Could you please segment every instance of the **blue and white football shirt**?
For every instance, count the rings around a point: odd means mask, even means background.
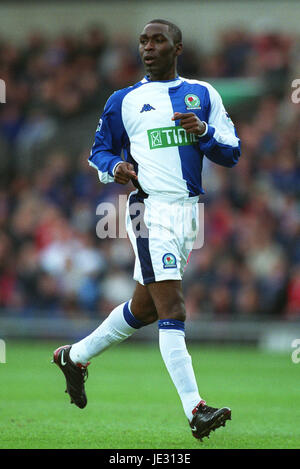
[[[240,155],[240,143],[233,124],[225,110],[220,95],[209,83],[179,77],[169,81],[150,81],[147,77],[133,86],[115,92],[108,100],[96,131],[95,140],[88,163],[98,170],[100,181],[104,183],[114,182],[113,173],[116,166],[121,161],[122,150],[126,161],[133,163],[140,186],[146,194],[152,195],[165,194],[177,199],[197,196],[203,193],[201,176],[203,157],[205,156],[215,163],[229,167],[236,164]],[[187,134],[177,121],[170,120],[175,112],[185,113],[193,112],[203,121],[207,123],[206,135],[199,137],[193,134]]]

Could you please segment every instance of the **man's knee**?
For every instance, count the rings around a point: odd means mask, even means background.
[[[185,321],[186,316],[184,300],[182,289],[181,281],[162,281],[149,285],[149,289],[156,307],[157,313],[159,319],[175,319],[181,321]]]
[[[148,305],[144,303],[140,303],[137,301],[132,301],[131,306],[131,311],[135,318],[141,321],[146,324],[150,324],[154,322],[158,319],[158,316],[155,308],[153,304]]]
[[[150,310],[140,309],[136,307],[132,312],[135,318],[141,321],[146,324],[150,324],[156,321],[158,318],[156,311],[152,310]]]
[[[156,308],[152,298],[148,291],[146,286],[137,283],[135,291],[132,298],[131,305],[131,311],[134,316],[139,320],[146,324],[150,324],[154,322],[158,319]]]
[[[184,302],[180,299],[179,301],[171,303],[171,302],[167,303],[164,307],[161,307],[158,311],[159,320],[160,319],[173,319],[177,320],[182,321],[184,322],[186,318],[186,314]]]

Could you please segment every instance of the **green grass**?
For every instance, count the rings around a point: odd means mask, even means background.
[[[12,449],[21,448],[48,449],[65,448],[141,449],[246,448],[300,448],[300,422],[299,388],[300,366],[292,363],[290,354],[276,354],[263,352],[253,348],[189,346],[201,395],[212,406],[230,406],[232,410],[232,421],[212,434],[211,438],[201,443],[192,437],[176,391],[162,361],[157,344],[142,346],[129,341],[105,352],[102,356],[95,358],[89,368],[90,375],[86,385],[89,403],[83,411],[69,404],[69,399],[65,392],[64,378],[57,366],[50,364],[53,349],[62,344],[33,342],[27,343],[7,341],[7,364],[0,364],[0,448]]]

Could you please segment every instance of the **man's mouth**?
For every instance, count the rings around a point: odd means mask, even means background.
[[[155,57],[151,56],[148,56],[144,57],[144,62],[146,65],[150,65],[155,62]]]

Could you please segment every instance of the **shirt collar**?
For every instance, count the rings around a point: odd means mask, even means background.
[[[147,75],[143,78],[148,82],[156,82],[163,83],[178,82],[178,80],[182,80],[181,79],[178,74],[174,79],[168,80],[150,80],[149,76]]]

